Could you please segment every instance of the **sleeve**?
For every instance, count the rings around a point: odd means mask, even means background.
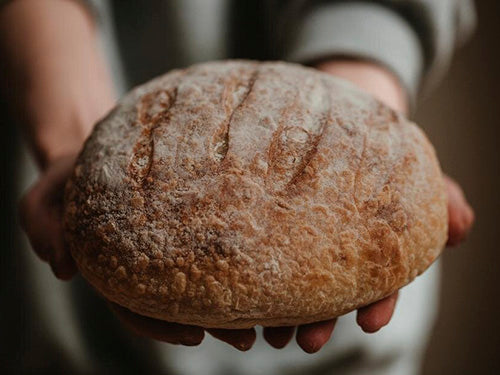
[[[413,100],[419,91],[427,91],[437,83],[447,69],[455,48],[470,36],[475,26],[476,19],[472,1],[462,0],[407,0],[392,1],[303,1],[303,7],[294,6],[302,14],[300,18],[288,17],[290,26],[295,22],[291,29],[285,26],[282,31],[292,36],[286,44],[285,59],[303,63],[309,63],[334,56],[348,56],[375,61],[387,67],[399,78]]]

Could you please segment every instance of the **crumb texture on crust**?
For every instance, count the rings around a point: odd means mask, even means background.
[[[233,61],[201,64],[168,73],[133,90],[95,128],[78,159],[74,173],[66,187],[64,224],[67,242],[83,276],[107,298],[142,315],[179,323],[222,328],[300,324],[332,318],[384,297],[410,282],[434,261],[445,244],[447,229],[446,199],[441,172],[433,149],[421,130],[405,118],[342,80],[295,64]]]

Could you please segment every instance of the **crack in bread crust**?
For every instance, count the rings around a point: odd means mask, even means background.
[[[331,120],[332,108],[330,104],[321,116],[319,123],[317,134],[310,135],[309,147],[305,151],[305,153],[299,166],[287,185],[289,190],[291,185],[295,185],[299,182],[299,178],[304,175],[305,172],[309,165],[310,165],[313,158],[318,152],[318,146],[320,142],[323,138],[324,131],[328,124]],[[320,80],[324,92],[325,99],[327,99],[327,89],[323,79]]]
[[[229,149],[229,134],[234,115],[238,110],[244,106],[246,101],[251,94],[256,81],[258,78],[259,70],[258,65],[254,70],[251,76],[246,85],[246,91],[243,95],[241,100],[232,110],[228,118],[227,124],[225,124],[221,141],[225,145],[222,148],[222,152],[219,152],[220,156],[216,158],[222,163],[226,157],[227,153]]]
[[[168,122],[169,114],[170,109],[175,105],[177,94],[177,87],[170,92],[162,90],[153,92],[143,96],[138,107],[137,124],[143,127],[142,133],[134,148],[134,156],[131,161],[129,166],[129,170],[132,177],[140,186],[148,179],[153,162],[154,154],[154,132],[158,127],[163,126]],[[154,109],[155,112],[151,113],[152,107],[158,107],[158,98],[161,98],[166,100],[160,100],[159,107]]]

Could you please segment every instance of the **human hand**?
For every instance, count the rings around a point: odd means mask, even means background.
[[[315,68],[347,80],[396,110],[406,114],[408,110],[408,99],[403,88],[396,77],[384,68],[377,64],[365,61],[343,60],[334,60],[318,63]],[[455,246],[464,240],[474,221],[474,212],[468,203],[462,190],[456,182],[448,176],[444,176],[448,200],[448,246]],[[398,295],[398,292],[367,306],[358,309],[356,323],[367,333],[374,333],[389,323],[394,311]],[[307,352],[316,352],[327,342],[333,331],[335,320],[310,324],[297,332],[297,343]]]
[[[76,274],[77,270],[75,263],[64,243],[63,236],[62,221],[64,188],[67,180],[72,172],[76,155],[70,155],[58,159],[51,163],[20,201],[19,214],[22,227],[26,233],[33,249],[40,259],[49,263],[56,277],[63,280],[69,280]]]

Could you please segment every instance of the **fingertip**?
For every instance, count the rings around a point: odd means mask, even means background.
[[[297,344],[307,353],[312,354],[317,352],[327,343],[331,336],[335,326],[336,319],[324,321],[303,325],[298,327],[296,338]]]
[[[475,218],[474,212],[472,208],[469,204],[462,189],[456,182],[449,178],[447,178],[448,208],[449,221],[447,246],[456,246],[466,238],[470,230]]]
[[[295,331],[295,326],[285,326],[283,327],[265,327],[264,330],[263,335],[265,339],[273,348],[280,349],[284,348],[288,344],[292,338]]]
[[[471,223],[468,218],[466,213],[460,215],[456,212],[454,215],[450,215],[448,233],[448,238],[447,245],[451,246],[455,246],[461,243],[466,237],[469,231]]]
[[[322,346],[319,344],[313,341],[306,341],[300,340],[302,341],[297,341],[298,344],[301,349],[308,354],[312,354],[316,353],[320,350]]]
[[[238,340],[234,343],[232,345],[237,349],[244,352],[250,350],[253,346],[256,340],[256,333],[254,329],[252,328],[251,330],[245,337],[240,340]]]
[[[373,316],[368,313],[358,311],[357,317],[356,319],[357,323],[360,327],[365,333],[375,333],[381,329],[385,324],[378,319],[378,316]]]
[[[470,229],[473,224],[475,220],[475,213],[472,207],[468,204],[467,203],[466,210],[466,223],[468,230]]]
[[[55,265],[51,263],[51,268],[55,276],[59,279],[64,281],[68,281],[70,280],[77,274],[78,270],[76,265],[73,261],[69,262]]]
[[[180,344],[186,346],[197,346],[201,344],[204,338],[205,334],[204,329],[199,329],[201,330],[193,330],[190,335],[182,340],[181,340]]]
[[[146,335],[148,337],[161,341],[169,343],[175,342],[175,343],[186,346],[197,346],[202,342],[205,336],[205,332],[202,327],[169,322],[147,317],[143,317],[139,315],[143,321],[147,322],[147,325],[142,325],[143,331]]]
[[[64,281],[68,281],[70,280],[76,275],[77,271],[76,269],[66,269],[68,268],[63,269],[55,267],[51,264],[51,267],[52,271],[56,277],[60,280]]]
[[[247,351],[251,349],[256,340],[256,332],[254,328],[246,329],[226,329],[212,328],[207,330],[207,332],[216,338],[232,346],[241,351]]]
[[[52,251],[50,258],[50,264],[52,271],[57,278],[61,280],[66,281],[70,280],[76,274],[78,270],[75,262],[71,255],[67,250],[63,249],[64,250]]]
[[[41,241],[37,242],[35,238],[29,238],[29,240],[32,250],[41,261],[50,263],[51,256],[51,252],[49,247],[42,242]]]
[[[378,331],[389,323],[391,319],[395,309],[398,293],[395,293],[383,299],[365,307],[358,309],[356,321],[363,331],[367,333],[374,333]]]
[[[241,342],[233,344],[234,347],[240,351],[245,352],[251,349],[253,345],[253,341],[252,343],[246,342]]]

